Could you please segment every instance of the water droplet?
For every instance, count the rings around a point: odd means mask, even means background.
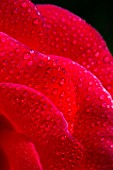
[[[104,138],[102,136],[101,141],[104,141]]]
[[[64,78],[62,78],[59,83],[61,84],[59,85],[64,85],[65,81]]]
[[[92,85],[93,83],[94,82],[89,82],[89,85]]]
[[[18,9],[16,7],[13,11],[14,14],[17,14],[18,13]]]
[[[30,57],[28,53],[26,53],[25,55],[24,53],[24,58],[25,60],[29,58]]]
[[[86,99],[86,101],[90,101],[91,100],[90,96],[87,96]]]
[[[46,69],[46,73],[49,73],[47,74],[51,73],[52,69],[52,67],[51,69],[50,67]]]
[[[48,58],[48,60],[52,59],[49,57],[51,56],[46,57]]]
[[[105,57],[104,60],[105,63],[109,63],[110,62],[110,58],[109,57]]]
[[[8,62],[7,60],[3,60],[3,64],[2,62],[3,66],[5,66],[9,63]]]
[[[39,16],[42,14],[38,11],[37,14]],[[36,7],[36,9],[37,9],[37,8]]]
[[[53,92],[52,90],[53,94],[57,94],[58,90],[55,88],[54,90],[53,88]]]
[[[100,99],[104,99],[104,95],[102,95],[101,94]]]
[[[98,72],[98,68],[94,68],[94,72]]]
[[[59,95],[62,97],[64,97],[65,93],[63,92]]]
[[[56,81],[56,77],[52,77],[51,81],[54,83]]]
[[[24,9],[27,5],[27,3],[26,2],[22,2],[21,5]]]
[[[34,52],[34,50],[30,50],[30,54],[33,54]]]
[[[37,18],[35,18],[33,22],[36,26],[39,22]]]
[[[102,107],[105,108],[106,107],[106,103],[102,103]]]
[[[107,108],[110,108],[110,105],[107,105]]]
[[[75,40],[73,40],[73,45],[76,45],[77,41]]]
[[[28,8],[27,12],[28,10],[29,14],[31,12],[31,8]]]
[[[113,148],[113,145],[109,146],[112,148]]]
[[[42,61],[40,61],[39,64],[40,67],[44,66],[44,62]]]
[[[99,56],[99,52],[96,52],[95,55],[95,57],[98,57]]]
[[[33,61],[29,61],[28,64],[28,66],[31,66],[33,63]]]

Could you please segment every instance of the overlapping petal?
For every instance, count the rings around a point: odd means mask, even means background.
[[[0,79],[0,119],[1,123],[0,127],[1,131],[5,127],[10,130],[14,128],[20,133],[29,138],[30,142],[23,140],[22,136],[15,133],[9,132],[0,133],[3,138],[0,144],[3,148],[10,162],[14,167],[14,169],[40,169],[41,167],[38,156],[39,155],[43,170],[57,169],[74,170],[113,170],[113,101],[111,96],[113,95],[113,59],[102,37],[89,25],[82,19],[68,11],[52,5],[39,5],[36,7],[28,0],[11,1],[5,0],[0,2],[0,31],[2,31],[0,34],[0,70],[1,74]],[[16,156],[18,161],[14,162],[14,157],[13,152]],[[95,74],[101,81],[101,82],[93,75]],[[4,121],[4,116],[9,121]],[[12,145],[11,151],[8,145]],[[16,164],[22,161],[22,164],[18,165]],[[14,153],[16,147],[18,152]],[[4,33],[9,34],[13,39]],[[20,156],[23,151],[23,157]],[[30,51],[30,48],[35,49]],[[80,64],[71,61],[73,60]],[[110,92],[108,93],[105,88]],[[8,141],[5,140],[9,137]],[[87,69],[91,71],[90,73]],[[34,149],[33,142],[35,146]]]
[[[14,132],[6,131],[8,130],[2,130],[4,131],[0,131],[0,146],[5,155],[8,159],[11,170],[42,170],[42,169],[39,158],[38,154],[35,149],[34,144],[32,143],[24,137],[21,135]],[[4,167],[0,167],[0,168],[4,170]]]
[[[113,85],[112,81],[113,77],[113,60],[111,55],[104,41],[97,31],[94,29],[83,20],[77,16],[68,11],[56,6],[50,5],[38,5],[37,8],[28,0],[20,0],[15,2],[11,0],[9,4],[9,0],[0,1],[0,8],[1,12],[0,19],[2,21],[0,24],[0,31],[3,31],[27,45],[33,49],[37,50],[46,54],[50,54],[59,55],[66,57],[68,57],[82,65],[88,69],[93,73],[99,78],[106,89],[113,95]]]
[[[17,39],[25,44],[26,44],[32,48],[36,45],[38,51],[42,51],[42,49],[45,53],[46,51],[47,36],[46,29],[43,18],[40,13],[34,5],[34,4],[31,3],[30,0],[20,0],[16,1],[12,0],[7,0],[3,1],[1,0],[0,3],[0,31],[4,32],[16,39]],[[43,44],[43,46],[40,45]],[[45,42],[45,46],[44,44]]]
[[[3,33],[0,33],[0,39],[1,37],[0,46],[0,54],[1,56],[0,61],[0,65],[1,73],[0,82],[9,82],[27,85],[27,86],[32,87],[37,90],[40,91],[50,98],[54,104],[59,110],[63,112],[64,115],[68,121],[70,120],[69,126],[72,127],[73,122],[77,108],[76,101],[75,87],[71,76],[70,75],[73,71],[74,70],[67,71],[65,67],[66,64],[65,59],[57,57],[58,56],[47,56],[40,53],[34,51],[30,51],[30,49],[24,45],[15,40]],[[62,64],[64,65],[62,68]]]
[[[32,141],[33,141],[38,151],[42,165],[43,169],[47,170],[54,169],[73,169],[73,170],[77,169],[81,169],[81,161],[83,154],[82,148],[80,144],[72,138],[72,137],[69,133],[67,127],[67,125],[63,117],[62,113],[60,113],[46,97],[40,93],[26,86],[19,85],[6,83],[1,83],[0,86],[0,111],[13,125],[16,129],[17,131],[22,133]],[[23,157],[22,160],[24,162]],[[18,138],[17,141],[18,143]]]
[[[77,101],[79,108],[75,116],[74,131],[74,132],[73,136],[79,140],[86,150],[86,169],[102,170],[113,169],[113,151],[112,147],[113,143],[113,101],[111,96],[102,86],[95,76],[90,73],[85,69],[81,69],[76,67],[76,73],[75,79],[77,95]]]
[[[1,61],[1,67],[2,75],[0,81],[3,82],[9,82],[21,84],[24,84],[42,92],[51,99],[51,100],[56,106],[59,110],[63,109],[59,107],[56,99],[60,100],[61,96],[58,91],[63,87],[67,87],[68,87],[67,83],[70,82],[72,83],[68,85],[73,89],[73,94],[70,93],[70,97],[67,97],[67,95],[62,96],[68,104],[70,106],[73,99],[70,98],[72,94],[75,98],[76,108],[74,108],[72,116],[70,116],[70,110],[65,111],[64,115],[69,125],[69,129],[71,133],[83,146],[85,154],[85,164],[86,165],[82,164],[82,168],[97,170],[101,169],[105,170],[109,167],[110,170],[113,168],[112,159],[113,155],[112,146],[112,130],[113,122],[112,118],[113,114],[113,103],[112,99],[110,95],[103,87],[98,79],[92,74],[84,68],[78,64],[68,59],[56,56],[49,56],[43,55],[34,51],[30,51],[29,48],[19,43],[13,39],[2,33],[1,34],[2,38],[1,39],[2,54]],[[19,103],[19,100],[23,98],[17,94],[17,90],[15,85],[10,85],[6,91],[6,95],[8,91],[13,95],[8,97],[13,99],[13,96],[17,95],[18,96],[17,103]],[[59,129],[62,134],[61,127],[54,129],[51,125],[51,129],[57,133]],[[51,92],[53,92],[52,88],[56,86],[57,90],[53,97]],[[32,126],[27,126],[25,133],[31,132],[27,128]],[[52,82],[54,73],[57,78]],[[13,87],[15,89],[16,93],[10,91]],[[31,134],[35,135],[36,130],[34,129]],[[63,88],[64,94],[65,94],[67,89]],[[34,113],[36,109],[33,104],[33,109]],[[7,72],[11,72],[11,75],[7,75]],[[63,76],[63,80],[60,85],[60,81]],[[21,119],[17,118],[18,124]],[[47,74],[48,67],[51,68]],[[22,52],[18,52],[17,47]],[[51,134],[51,130],[48,133],[49,136]],[[7,104],[10,99],[6,102],[2,102]],[[26,119],[27,119],[26,113],[24,114]],[[31,116],[28,122],[32,120]],[[25,90],[29,91],[26,86]],[[23,108],[22,110],[24,111],[27,109]],[[52,113],[56,113],[55,109]],[[33,120],[37,120],[36,116]],[[52,140],[50,137],[50,144]],[[53,121],[56,122],[57,118]],[[23,111],[17,111],[20,113]],[[32,125],[36,125],[33,122]],[[33,137],[28,135],[29,137],[31,138]],[[41,154],[39,151],[39,157]],[[43,132],[40,136],[45,133]],[[44,139],[40,142],[45,141]],[[25,123],[23,121],[22,125]],[[42,125],[41,129],[44,127]],[[8,105],[11,106],[11,103]],[[55,125],[55,123],[52,124]]]
[[[48,29],[48,33],[50,42],[51,45],[46,44],[50,54],[60,55],[65,57],[70,58],[85,67],[89,70],[99,78],[106,89],[113,95],[113,58],[105,42],[100,34],[91,26],[84,21],[84,20],[65,9],[58,7],[54,5],[37,5],[37,8],[41,13],[45,20],[46,25]]]

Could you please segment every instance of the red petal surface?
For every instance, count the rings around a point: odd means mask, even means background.
[[[30,0],[20,0],[16,1],[12,0],[1,0],[0,3],[0,31],[4,32],[8,34],[26,44],[32,48],[35,46],[36,46],[39,51],[43,51],[46,52],[46,48],[45,48],[47,41],[47,31],[44,22],[44,20],[40,13],[34,5],[34,4],[31,3]],[[40,45],[43,44],[43,46]],[[44,44],[45,42],[45,46]]]
[[[51,54],[60,55],[65,57],[70,58],[85,67],[93,73],[100,79],[102,83],[113,96],[113,58],[108,49],[105,42],[99,33],[82,19],[81,18],[66,10],[56,6],[52,5],[37,5],[37,8],[41,13],[45,20],[46,25],[48,29],[49,40],[51,45],[47,44],[47,49],[49,49],[49,54]]]
[[[111,55],[105,43],[100,35],[89,25],[83,20],[77,16],[68,11],[58,7],[51,5],[38,5],[37,10],[35,7],[30,1],[26,0],[20,0],[15,2],[14,0],[0,0],[0,12],[1,10],[0,20],[2,21],[0,24],[0,30],[8,34],[29,46],[31,48],[47,54],[62,55],[60,56],[68,57],[79,63],[88,69],[96,75],[102,82],[109,92],[113,95],[113,60]]]
[[[77,95],[78,110],[75,117],[74,132],[73,136],[80,141],[83,145],[85,149],[86,155],[85,153],[86,163],[86,169],[91,170],[101,170],[99,169],[106,170],[112,170],[113,168],[113,101],[110,95],[102,86],[95,76],[94,76],[85,69],[76,66],[75,73],[75,79],[72,79],[75,81],[76,91],[77,92],[76,97]]]
[[[67,125],[63,117],[62,113],[60,113],[46,97],[40,93],[26,86],[19,85],[6,83],[7,84],[4,83],[0,84],[0,111],[3,115],[7,117],[9,121],[11,121],[14,126],[18,132],[22,132],[34,142],[38,151],[43,168],[43,169],[47,170],[54,169],[65,169],[69,170],[70,169],[75,170],[75,169],[79,170],[81,165],[80,161],[82,158],[81,145],[76,141],[75,141],[69,133],[67,129]]]
[[[48,56],[33,52],[32,53],[24,46],[13,40],[2,33],[1,32],[1,36],[5,36],[3,44],[3,38],[1,43],[2,51],[1,64],[2,75],[0,81],[5,82],[10,82],[24,84],[28,85],[36,89],[42,91],[46,95],[56,104],[56,99],[59,93],[56,93],[54,97],[50,94],[51,87],[57,87],[58,92],[61,87],[63,86],[59,86],[59,81],[63,75],[64,79],[64,85],[69,79],[73,85],[68,87],[74,87],[73,96],[75,95],[76,109],[73,115],[74,115],[72,122],[74,122],[74,127],[73,136],[81,142],[84,147],[85,155],[85,161],[86,163],[85,168],[82,163],[82,168],[87,170],[109,170],[113,170],[113,160],[112,139],[113,135],[112,131],[113,123],[112,116],[113,118],[113,102],[109,93],[103,88],[101,84],[94,75],[89,72],[81,66],[75,63],[68,59],[60,57],[54,56]],[[53,75],[57,76],[57,80],[52,85],[52,79],[51,75]],[[69,120],[70,115],[67,111],[67,118],[65,113],[64,115],[68,121],[73,118],[71,116]],[[21,52],[22,53],[14,53],[16,52],[15,48],[17,45]],[[66,96],[64,96],[68,102],[69,106],[72,100]],[[61,134],[62,132],[56,125],[56,134],[59,129]],[[47,74],[47,67],[51,68]],[[27,57],[23,56],[27,51]],[[11,72],[11,75],[7,75],[7,72]],[[57,118],[55,116],[54,120],[56,123]],[[11,98],[13,99],[14,94],[13,92]],[[22,97],[18,96],[18,101]],[[29,133],[27,131],[27,127],[25,133]],[[51,112],[56,114],[56,111]],[[51,125],[51,130],[54,130]],[[72,90],[68,88],[67,91]],[[41,66],[39,64],[41,60]],[[12,48],[10,47],[13,43]],[[51,144],[52,139],[49,143]],[[5,60],[5,65],[3,64]],[[9,89],[7,89],[6,94]],[[17,111],[20,113],[22,111]],[[33,118],[28,118],[31,120]],[[11,107],[11,104],[8,105]],[[55,144],[56,140],[53,143]]]
[[[3,33],[0,33],[0,40],[1,38],[0,45],[0,67],[1,71],[0,82],[9,82],[27,85],[30,87],[32,87],[37,90],[40,91],[50,98],[60,111],[62,111],[66,119],[67,121],[68,119],[70,130],[72,127],[74,122],[75,114],[77,109],[76,100],[75,88],[74,84],[70,75],[73,70],[70,70],[70,72],[67,72],[66,69],[65,65],[66,65],[65,59],[57,57],[58,56],[48,56],[32,51],[31,51],[25,46],[8,36]]]
[[[33,143],[30,142],[21,135],[17,134],[13,132],[7,131],[0,131],[0,146],[4,152],[6,156],[8,159],[11,169],[12,170],[42,170],[39,159],[38,155],[33,144]]]

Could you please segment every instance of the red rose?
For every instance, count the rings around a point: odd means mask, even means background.
[[[0,7],[0,82],[0,166],[1,170],[113,170],[113,102],[112,98],[113,94],[113,58],[100,34],[83,20],[70,12],[59,7],[51,5],[39,5],[35,6],[28,0],[20,0],[16,1],[12,0],[0,0]]]

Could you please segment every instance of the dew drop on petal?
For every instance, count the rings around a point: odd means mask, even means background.
[[[113,148],[113,145],[109,146],[112,148]]]
[[[104,60],[105,63],[109,63],[110,62],[110,58],[109,57],[105,57]]]
[[[25,53],[27,54],[24,54],[24,58],[25,60],[29,58],[30,57],[29,54]]]
[[[64,85],[65,81],[64,78],[62,78],[59,83],[61,84],[59,85]]]
[[[100,99],[104,99],[104,95],[102,95],[101,94]]]
[[[27,12],[28,10],[28,13],[31,13],[32,9],[30,8],[28,8]]]
[[[35,18],[33,22],[36,26],[39,22],[37,18]]]
[[[30,54],[33,54],[34,52],[34,50],[30,50]]]
[[[30,61],[27,63],[29,67],[30,66],[33,64],[33,61]]]
[[[95,57],[98,57],[99,56],[99,52],[96,52],[95,55]]]
[[[21,5],[24,9],[27,5],[26,2],[23,1],[21,4]]]
[[[52,92],[53,92],[54,95],[57,94],[58,91],[55,87]]]

